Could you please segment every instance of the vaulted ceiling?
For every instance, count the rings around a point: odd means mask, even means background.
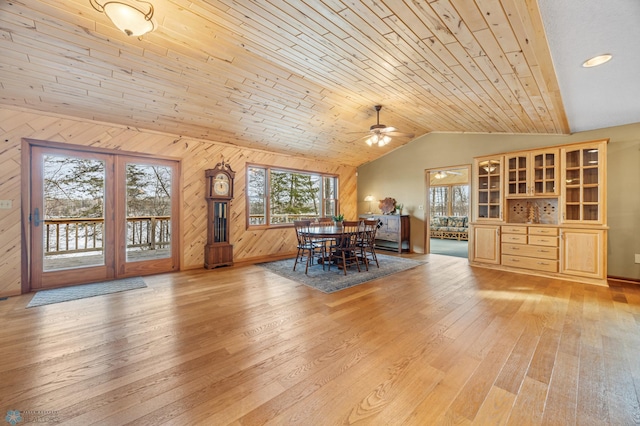
[[[381,104],[380,122],[417,136],[434,131],[521,133],[568,133],[570,129],[536,0],[235,0],[154,0],[156,30],[137,40],[117,30],[105,15],[93,9],[88,0],[7,0],[0,3],[0,103],[10,105],[248,147],[321,159],[356,166],[372,160],[408,142],[410,138],[395,138],[385,147],[367,147],[362,138],[376,119],[374,105]]]

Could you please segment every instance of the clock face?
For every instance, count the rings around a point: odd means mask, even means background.
[[[214,192],[218,195],[224,196],[229,194],[229,179],[227,175],[220,172],[215,178],[214,188]]]

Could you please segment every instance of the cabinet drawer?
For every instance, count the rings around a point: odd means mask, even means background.
[[[524,244],[527,244],[527,235],[513,234],[505,234],[503,233],[501,237],[501,242]]]
[[[527,227],[525,226],[502,226],[502,233],[515,234],[527,234]]]
[[[558,228],[535,227],[534,227],[530,227],[528,231],[529,235],[533,235],[552,236],[557,236],[558,234]]]
[[[536,245],[554,247],[558,247],[558,238],[555,236],[546,236],[534,235],[530,235],[528,240],[530,245]]]
[[[542,259],[559,260],[558,248],[515,244],[507,243],[502,243],[502,253],[506,255],[510,255],[523,256]]]
[[[376,233],[375,239],[376,238],[377,239],[391,241],[398,241],[398,233],[396,232],[387,232],[380,230]]]
[[[509,255],[502,255],[502,265],[526,269],[542,271],[547,272],[558,272],[558,262],[553,260],[539,259],[524,257]]]

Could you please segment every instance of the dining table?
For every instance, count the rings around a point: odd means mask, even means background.
[[[314,238],[336,238],[346,234],[357,232],[358,231],[353,230],[345,232],[345,227],[341,226],[333,225],[326,225],[320,224],[316,225],[312,223],[305,232],[310,236]]]
[[[331,224],[333,225],[317,224],[311,224],[304,232],[312,239],[317,242],[323,242],[330,245],[342,244],[340,241],[346,241],[347,238],[363,230],[363,224],[361,223],[359,227],[346,227],[339,225]],[[317,261],[321,263],[325,262],[325,258],[321,258]]]

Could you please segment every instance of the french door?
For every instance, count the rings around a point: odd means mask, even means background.
[[[178,234],[178,191],[179,165],[177,161],[155,159],[102,151],[94,152],[47,146],[31,145],[30,232],[30,289],[34,290],[177,270],[179,266],[178,246],[174,240]]]

